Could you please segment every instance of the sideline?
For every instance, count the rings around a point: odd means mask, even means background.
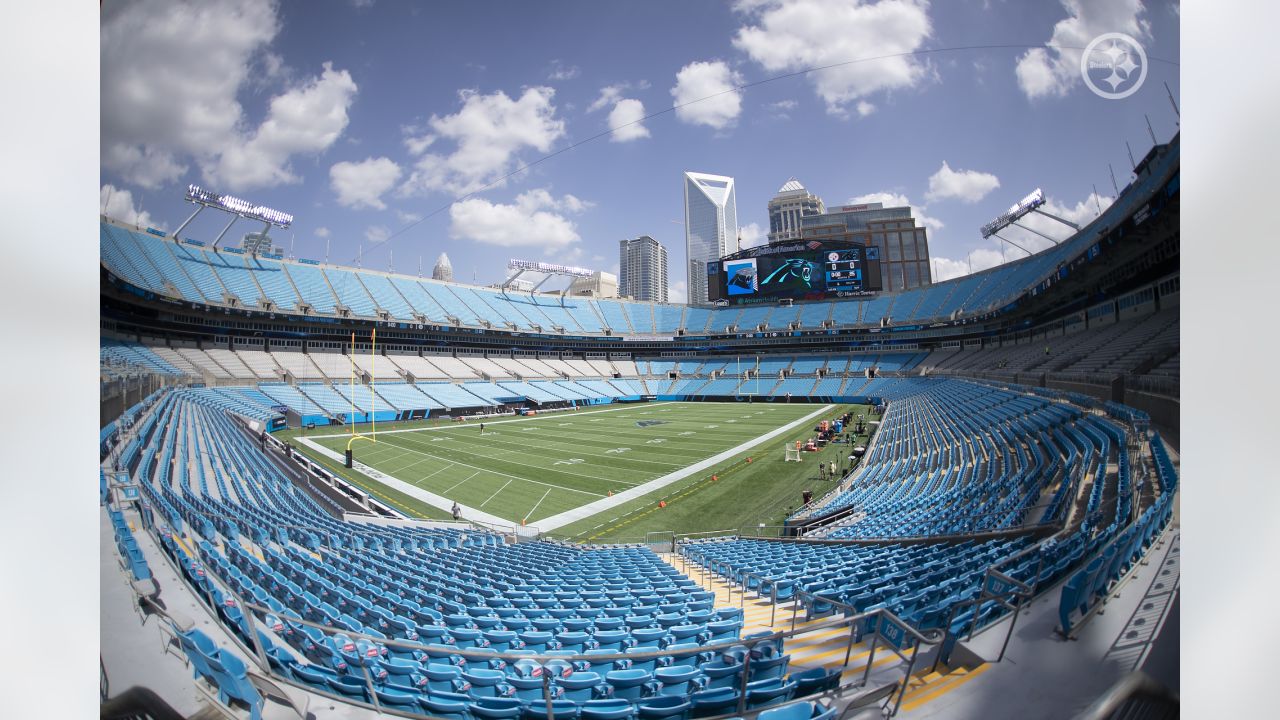
[[[372,479],[432,506],[447,512],[451,511],[453,503],[444,497],[428,491],[387,474],[356,460],[352,468]],[[462,519],[475,521],[484,524],[504,528],[518,525],[514,521],[496,516],[480,510],[460,505]],[[345,463],[344,456],[315,442],[310,438],[299,437],[295,439],[307,447],[341,464]]]
[[[709,468],[756,445],[788,432],[832,410],[836,405],[828,404],[811,413],[762,435],[697,463],[621,492],[538,521],[536,526],[544,532],[551,531],[640,497]]]

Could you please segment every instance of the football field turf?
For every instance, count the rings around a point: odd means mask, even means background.
[[[424,490],[512,522],[536,525],[538,521],[669,475],[745,443],[821,409],[823,405],[767,403],[682,403],[674,402],[608,406],[528,417],[485,420],[483,433],[479,421],[428,425],[400,425],[395,431],[379,430],[376,443],[357,441],[353,447],[357,461]],[[812,434],[812,423],[807,423],[767,442],[769,449],[781,457],[783,442]],[[309,439],[339,454],[346,449],[350,435],[310,434]],[[822,417],[834,416],[834,407]]]

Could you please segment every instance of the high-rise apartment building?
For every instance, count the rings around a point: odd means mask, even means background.
[[[683,177],[686,243],[688,303],[692,305],[708,305],[708,272],[713,276],[718,272],[717,261],[722,257],[738,251],[738,229],[734,178],[686,171]]]
[[[618,294],[623,297],[630,297],[636,300],[658,302],[668,302],[668,264],[666,248],[652,237],[645,235],[634,239],[622,239],[619,244],[619,259]]]

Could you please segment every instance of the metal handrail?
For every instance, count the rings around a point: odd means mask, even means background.
[[[803,598],[807,597],[811,600],[820,600],[844,611],[853,611],[846,618],[855,622],[875,616],[879,618],[872,628],[872,641],[861,685],[866,686],[874,661],[878,640],[883,639],[890,641],[881,634],[882,622],[886,620],[901,629],[905,635],[913,640],[910,658],[905,657],[896,643],[889,644],[889,649],[902,660],[907,662],[902,681],[890,717],[896,715],[904,698],[920,648],[924,645],[938,645],[945,641],[946,636],[945,632],[933,631],[922,631],[908,624],[887,608],[882,608],[869,612],[859,612],[856,607],[840,601],[796,589],[791,623],[793,629]],[[855,639],[855,633],[851,632],[845,655],[844,666],[848,664]]]
[[[415,650],[447,648],[450,653],[468,659],[484,660],[499,659],[532,659],[542,664],[551,659],[570,661],[585,660],[596,662],[623,659],[631,660],[691,655],[744,646],[748,650],[743,659],[742,682],[737,711],[715,718],[743,717],[756,714],[746,711],[746,685],[750,676],[751,650],[761,643],[768,643],[827,629],[850,626],[851,637],[856,632],[857,623],[877,613],[832,620],[799,630],[781,631],[748,639],[741,638],[673,652],[668,648],[647,652],[556,655],[467,649],[374,636],[325,625],[301,618],[291,611],[286,617],[289,621],[316,628],[327,635],[338,633],[379,644]],[[239,607],[246,624],[251,645],[246,645],[236,633],[230,632],[226,635],[269,676],[304,690],[384,713],[401,714],[394,708],[385,707],[378,701],[372,678],[366,666],[362,663],[370,704],[300,683],[293,679],[276,674],[266,656],[257,627],[255,612],[277,614],[269,607],[249,602],[208,567],[207,576],[217,582]],[[211,592],[188,584],[168,553],[161,554],[193,593],[205,610],[221,624]],[[549,674],[544,674],[544,697],[547,703],[547,719],[554,720],[549,684]],[[171,621],[171,616],[153,602],[148,602],[155,610]],[[827,691],[804,697],[820,697],[831,692]],[[154,534],[155,526],[148,524],[147,530]],[[860,687],[867,682],[865,675]]]
[[[851,656],[853,646],[860,637],[859,624],[873,617],[877,619],[871,630],[873,637],[868,660],[860,686],[866,686],[877,647],[877,641],[883,637],[880,631],[881,623],[886,620],[901,629],[905,636],[913,639],[912,652],[909,659],[892,644],[889,650],[908,664],[890,716],[895,716],[903,700],[921,645],[940,645],[947,637],[946,631],[938,629],[922,631],[911,626],[886,607],[867,612],[859,611],[856,607],[831,598],[799,589],[793,585],[792,596],[793,603],[790,630],[784,632],[787,636],[838,626],[842,623],[819,623],[796,632],[795,627],[799,608],[808,600],[811,606],[816,599],[841,610],[845,622],[850,623],[850,635],[843,664],[847,667]],[[740,570],[741,580],[740,604],[744,604],[748,581],[753,578],[758,580],[757,589],[758,595],[765,580],[770,582],[769,600],[771,605],[770,625],[775,625],[778,602],[777,592],[778,580],[759,574]],[[733,577],[725,577],[730,590],[730,603],[732,598]],[[710,575],[711,571],[708,566],[705,572]],[[1008,578],[1017,584],[1016,579]]]
[[[1136,670],[1127,675],[1110,687],[1107,691],[1076,717],[1076,720],[1107,720],[1128,703],[1138,698],[1144,698],[1154,705],[1154,710],[1163,710],[1167,717],[1177,717],[1180,699],[1178,694],[1140,670]]]
[[[716,717],[742,716],[746,709],[746,687],[750,676],[751,652],[756,646],[818,631],[849,626],[853,636],[859,622],[880,613],[886,615],[915,635],[915,631],[887,612],[880,610],[874,612],[852,617],[838,618],[799,630],[773,632],[766,635],[701,645],[696,648],[673,651],[669,648],[642,652],[626,652],[571,655],[512,651],[504,652],[421,643],[393,638],[378,637],[325,625],[294,616],[287,617],[289,621],[318,629],[327,636],[340,633],[350,638],[365,640],[377,644],[411,650],[421,650],[446,648],[451,655],[457,655],[467,660],[532,660],[542,665],[551,660],[571,662],[586,660],[593,663],[620,660],[643,660],[664,657],[683,657],[745,646],[737,711]],[[275,614],[271,608],[254,603],[243,602],[238,594],[227,588],[243,611],[250,630],[251,648],[245,648],[268,675],[298,686],[293,679],[277,675],[268,662],[254,623],[253,611]],[[361,663],[372,703],[365,703],[332,693],[318,692],[359,706],[371,707],[380,712],[395,711],[379,704],[367,665]],[[550,673],[543,673],[543,687],[548,720],[555,720],[550,690]],[[830,691],[824,691],[811,695],[818,698]],[[230,634],[236,644],[242,644],[237,636]],[[859,687],[865,686],[867,679],[865,675]],[[315,688],[304,686],[308,691],[317,692]]]

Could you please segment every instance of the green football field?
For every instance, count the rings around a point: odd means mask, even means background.
[[[355,460],[428,492],[512,522],[539,526],[539,520],[554,523],[561,513],[671,475],[683,475],[662,488],[568,523],[552,534],[589,538],[638,532],[663,518],[633,518],[660,498],[687,497],[719,471],[725,480],[705,497],[729,493],[736,482],[769,473],[787,481],[785,492],[799,496],[795,488],[817,478],[817,462],[783,464],[783,444],[812,436],[817,420],[833,418],[853,406],[773,403],[670,403],[613,405],[520,418],[486,419],[482,433],[479,421],[440,423],[417,422],[379,425],[376,443],[355,441]],[[317,429],[306,433],[307,438],[341,455],[351,436]],[[716,510],[692,525],[726,521],[750,502],[744,497],[738,507],[721,496]],[[399,492],[377,492],[403,509],[416,510],[418,505]],[[775,437],[760,441],[763,435],[826,408],[824,412]],[[692,473],[686,469],[727,451],[735,451]],[[843,455],[835,448],[821,454],[824,461]],[[783,492],[784,487],[771,487],[768,496]],[[439,510],[419,513],[439,517]],[[303,448],[313,458],[319,453]],[[818,495],[827,488],[814,486]],[[744,460],[754,453],[752,464]]]

